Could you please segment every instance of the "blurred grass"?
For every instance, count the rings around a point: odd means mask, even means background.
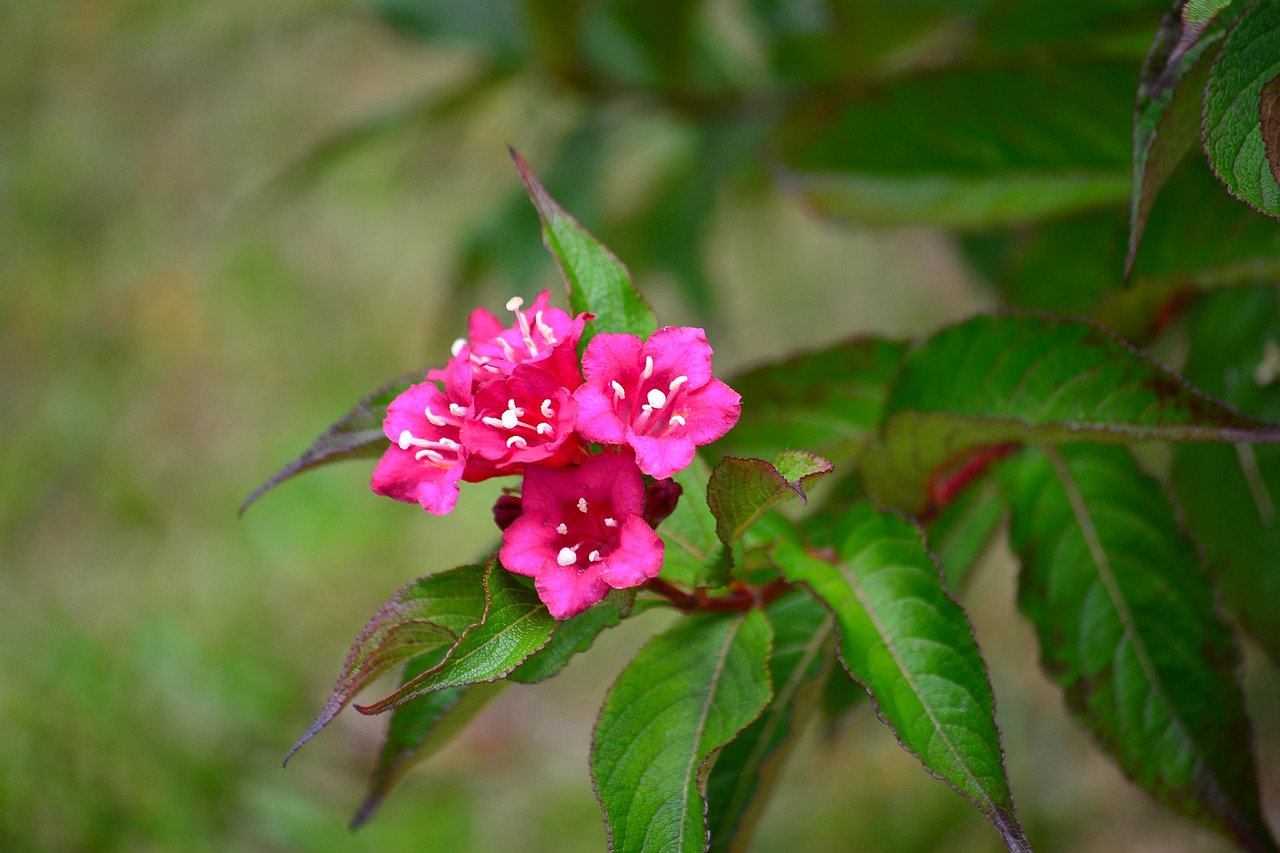
[[[503,146],[515,143],[536,168],[578,105],[530,79],[482,95],[466,114],[371,143],[303,183],[275,179],[296,158],[352,121],[461,80],[473,67],[467,53],[417,50],[336,2],[226,0],[215,4],[122,0],[0,5],[0,713],[0,850],[602,850],[605,841],[585,764],[591,724],[611,677],[661,618],[625,625],[552,685],[510,691],[460,739],[407,780],[370,825],[354,836],[344,826],[359,799],[381,724],[348,712],[281,772],[278,761],[325,697],[351,639],[378,603],[409,578],[472,559],[495,537],[486,515],[497,486],[473,488],[445,520],[370,495],[365,464],[328,468],[287,485],[237,521],[238,501],[356,399],[388,377],[439,361],[466,318],[444,315],[454,248],[479,213],[517,182]],[[719,365],[729,368],[861,330],[911,334],[981,306],[943,238],[924,232],[873,234],[819,224],[785,203],[729,190],[718,201],[709,254],[724,314],[713,334]],[[1163,817],[1091,751],[1034,671],[1034,642],[1012,616],[1010,578],[998,569],[970,596],[993,670],[1019,806],[1041,849],[1222,850],[1219,844]],[[808,738],[762,827],[758,849],[994,850],[994,835],[969,806],[919,770],[874,720],[864,717],[829,742]],[[1258,722],[1273,816],[1276,811],[1280,731],[1273,712]],[[673,282],[641,281],[668,323],[689,316]],[[1280,688],[1265,669],[1254,681],[1273,710]],[[491,308],[504,302],[508,282],[488,281],[481,296]],[[663,143],[661,122],[634,134],[634,148]],[[554,287],[554,266],[546,259],[536,282]]]

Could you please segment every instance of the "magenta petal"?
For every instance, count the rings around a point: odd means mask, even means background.
[[[573,393],[578,409],[577,430],[585,439],[603,444],[620,445],[626,443],[626,426],[619,417],[614,407],[614,390],[608,385],[584,384]]]
[[[529,577],[536,577],[542,572],[548,560],[547,536],[543,519],[522,515],[503,532],[503,545],[499,552],[499,560],[505,568],[513,573]]]
[[[628,388],[644,367],[643,343],[634,335],[614,333],[599,333],[588,344],[582,360],[583,373],[588,383],[595,383],[608,387],[610,382],[616,380]]]
[[[703,329],[692,327],[665,327],[652,334],[644,346],[644,356],[652,356],[656,372],[667,371],[674,375],[683,375],[688,377],[689,388],[696,388],[707,382],[712,376],[711,358],[713,353]],[[643,355],[640,361],[643,367]]]
[[[664,544],[660,536],[638,516],[628,516],[622,521],[619,546],[610,556],[602,575],[609,586],[615,589],[623,589],[635,587],[658,575],[662,568]]]
[[[415,459],[414,452],[402,450],[393,444],[384,454],[375,468],[371,480],[371,489],[376,493],[401,501],[420,504],[426,510],[437,515],[449,514],[456,504],[459,491],[458,485],[463,469],[462,463],[447,468],[425,464]]]
[[[713,378],[706,384],[690,393],[685,401],[690,413],[684,434],[697,445],[704,445],[722,437],[737,423],[741,412],[741,396],[721,380]]]
[[[591,571],[580,574],[572,569],[557,568],[543,573],[535,580],[535,589],[553,617],[561,621],[578,615],[604,599],[612,588],[600,577],[600,572]]]
[[[684,469],[692,462],[695,452],[695,443],[687,437],[676,437],[670,436],[659,438],[635,435],[628,430],[630,443],[636,454],[636,463],[641,471],[657,479],[665,479]]]

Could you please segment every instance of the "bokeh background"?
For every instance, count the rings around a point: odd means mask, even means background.
[[[410,578],[476,558],[496,536],[486,516],[497,486],[465,490],[458,512],[444,520],[370,494],[366,462],[330,467],[288,484],[237,520],[240,500],[364,393],[401,372],[441,362],[473,303],[498,310],[509,294],[561,287],[520,189],[505,146],[514,145],[568,207],[619,251],[666,323],[706,325],[724,371],[856,333],[910,336],[991,305],[992,298],[947,237],[926,229],[864,229],[816,218],[772,181],[752,121],[700,131],[714,98],[666,107],[577,78],[548,51],[537,61],[467,40],[486,4],[472,3],[441,39],[423,40],[410,17],[379,17],[353,3],[288,0],[46,0],[0,4],[0,850],[598,851],[606,845],[586,766],[594,710],[623,661],[664,619],[650,613],[607,635],[553,683],[509,689],[461,738],[407,778],[368,827],[348,833],[382,725],[349,711],[281,771],[280,758],[322,704],[354,635],[379,603]],[[1011,562],[997,548],[965,595],[995,683],[1014,793],[1038,850],[1219,851],[1223,844],[1160,813],[1092,748],[1037,670],[1035,637],[1015,616]],[[923,771],[866,713],[834,730],[808,733],[763,822],[755,850],[998,850],[999,840],[973,808]],[[1270,818],[1280,824],[1280,679],[1251,652],[1248,682]],[[700,25],[724,39],[730,72],[752,73],[740,2],[708,3]],[[587,33],[593,50],[629,61],[608,27]]]

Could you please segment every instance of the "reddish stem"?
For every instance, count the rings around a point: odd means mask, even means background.
[[[706,588],[697,588],[691,594],[659,578],[652,578],[643,585],[642,589],[652,592],[667,600],[677,609],[687,612],[726,612],[745,611],[757,606],[763,607],[790,589],[793,585],[781,579],[773,581],[757,588],[742,582],[731,583],[728,593],[712,596]]]
[[[984,473],[994,463],[1007,456],[1020,446],[1015,443],[1005,443],[977,449],[957,467],[948,470],[936,472],[929,485],[927,505],[920,519],[925,522],[932,520],[944,509],[952,503],[970,484]]]

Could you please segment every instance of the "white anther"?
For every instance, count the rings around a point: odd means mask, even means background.
[[[457,338],[452,344],[450,349],[452,357],[457,357],[465,346],[467,346],[467,342],[465,338]]]
[[[669,392],[674,393],[678,387],[688,381],[688,377],[683,375],[673,379],[669,386]]]
[[[598,562],[602,559],[599,550],[592,550],[588,555],[588,559],[589,563],[594,563]]]
[[[507,302],[505,306],[507,311],[515,312],[524,304],[524,300],[518,296],[512,296]]]
[[[398,441],[398,445],[401,450],[408,450],[411,445],[412,447],[416,440],[409,430],[404,430],[400,435]]]
[[[541,402],[540,411],[544,418],[550,419],[555,416],[555,412],[552,406],[552,402],[549,398]]]
[[[456,403],[449,403],[449,412],[456,417],[465,417],[467,413],[467,408]]]
[[[615,393],[615,398],[618,400],[623,400],[626,396],[625,391],[621,385],[615,380],[610,383]]]
[[[614,528],[618,527],[618,522],[615,518],[608,517],[604,519],[605,527]]]
[[[428,448],[420,450],[415,453],[415,460],[421,461],[425,457],[436,463],[443,461],[443,455],[432,449]]]
[[[447,421],[439,415],[435,415],[431,410],[429,406],[425,410],[425,416],[430,423],[438,427],[447,425]]]
[[[588,505],[585,497],[581,497],[578,501],[576,505],[579,512],[584,513],[584,514],[588,512]]]
[[[555,334],[554,329],[544,322],[542,310],[535,313],[534,324],[538,330],[547,342],[551,343],[555,341]]]
[[[567,535],[568,531],[567,526],[564,522],[560,522],[555,529],[559,535]]]
[[[538,424],[535,431],[538,435],[550,435],[553,431],[552,424],[543,422],[545,423]]]
[[[654,365],[653,358],[650,356],[646,356],[645,366],[642,373],[642,379],[647,379],[651,377],[653,373]]]
[[[653,409],[660,409],[667,403],[667,397],[663,392],[657,389],[650,389],[646,395],[649,406]]]
[[[442,437],[435,443],[440,447],[449,450],[456,450],[460,448],[459,442],[443,437]]]
[[[510,448],[514,447],[518,449],[525,449],[527,446],[527,441],[523,438],[519,436],[510,436],[506,442],[506,447]]]
[[[513,429],[519,424],[519,417],[516,411],[512,409],[508,409],[501,414],[500,423],[503,428],[509,430]]]
[[[566,567],[576,563],[576,553],[572,548],[564,547],[558,552],[557,559],[557,564],[562,567]]]
[[[676,415],[672,415],[669,419],[669,424],[682,426],[686,425],[686,421],[684,417],[678,414]]]

